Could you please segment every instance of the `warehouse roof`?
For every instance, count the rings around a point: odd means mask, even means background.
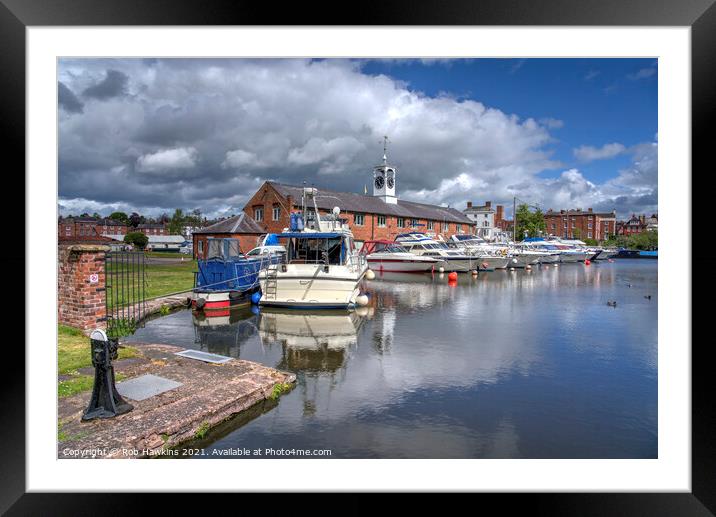
[[[342,211],[361,212],[400,217],[408,219],[422,219],[475,225],[476,224],[460,211],[453,208],[401,200],[395,204],[387,203],[377,197],[359,194],[319,189],[316,198],[316,203],[319,209],[331,210],[334,206],[338,206]],[[284,196],[292,196],[294,203],[300,203],[303,191],[303,187],[294,186],[270,181],[268,183]]]

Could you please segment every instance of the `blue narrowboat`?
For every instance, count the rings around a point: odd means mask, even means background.
[[[252,295],[260,291],[258,279],[259,272],[272,264],[279,264],[284,261],[285,251],[283,247],[276,245],[269,234],[262,245],[244,254],[241,249],[239,240],[234,238],[207,238],[207,258],[197,260],[198,269],[195,273],[195,278],[192,299],[192,308],[196,310],[211,311],[219,316],[234,306],[250,304]]]

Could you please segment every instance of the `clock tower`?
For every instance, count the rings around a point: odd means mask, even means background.
[[[384,147],[383,164],[373,167],[373,195],[380,198],[387,203],[397,204],[396,189],[396,168],[387,164],[387,149],[388,137],[384,136]]]

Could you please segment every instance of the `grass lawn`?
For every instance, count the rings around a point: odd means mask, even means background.
[[[151,298],[176,292],[189,290],[194,287],[194,273],[197,269],[197,264],[195,260],[189,260],[175,264],[146,264],[147,290],[146,297]]]
[[[58,324],[58,374],[63,375],[68,375],[73,378],[58,382],[58,398],[67,397],[83,391],[88,391],[92,389],[95,376],[80,374],[77,370],[81,368],[92,366],[89,338],[78,329]],[[121,359],[139,356],[139,352],[136,348],[128,347],[121,347],[118,352],[118,357]],[[116,377],[117,382],[125,377],[118,373]]]
[[[197,269],[197,263],[194,259],[168,264],[145,264],[146,289],[144,293],[145,299],[149,299],[169,294],[191,290],[194,286],[194,273]],[[107,293],[110,307],[130,303],[136,303],[140,294],[131,288],[124,294],[118,287],[118,292],[114,292],[109,287]],[[107,270],[108,286],[115,282],[121,286],[124,274],[129,278],[133,278],[139,273],[128,266],[123,271],[116,266],[110,266]]]

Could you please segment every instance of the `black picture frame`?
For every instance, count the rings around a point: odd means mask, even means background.
[[[692,37],[692,169],[709,173],[713,168],[708,151],[714,146],[707,138],[716,108],[716,0],[554,0],[539,2],[532,0],[467,0],[417,3],[404,0],[388,0],[361,7],[341,3],[323,4],[250,2],[245,0],[155,0],[150,3],[144,0],[0,0],[0,119],[4,148],[15,157],[16,171],[25,169],[25,30],[27,26],[132,25],[423,25],[690,26]],[[500,505],[500,511],[511,513],[517,508],[547,515],[712,515],[716,505],[716,413],[710,398],[715,389],[706,352],[710,339],[689,343],[671,343],[675,346],[692,346],[692,491],[688,493],[556,494],[482,495]],[[5,444],[0,475],[0,511],[13,515],[120,513],[136,512],[139,495],[113,494],[28,494],[25,490],[25,388],[23,348],[6,346],[5,361],[17,365],[3,374],[1,443]],[[712,254],[692,255],[692,272],[710,271],[715,261]],[[705,205],[692,199],[692,207],[684,207],[684,217],[706,222]],[[2,258],[4,267],[25,271],[24,253]],[[700,304],[693,298],[692,321],[705,321],[709,304]],[[699,278],[700,290],[711,291],[713,278],[707,272]],[[24,292],[17,274],[8,289]],[[167,502],[186,504],[178,494],[168,494]],[[370,510],[371,505],[361,500],[354,509]],[[689,171],[669,171],[687,179]],[[422,505],[422,498],[416,497],[411,502]],[[16,189],[24,193],[22,181]],[[691,237],[708,236],[694,232]]]

